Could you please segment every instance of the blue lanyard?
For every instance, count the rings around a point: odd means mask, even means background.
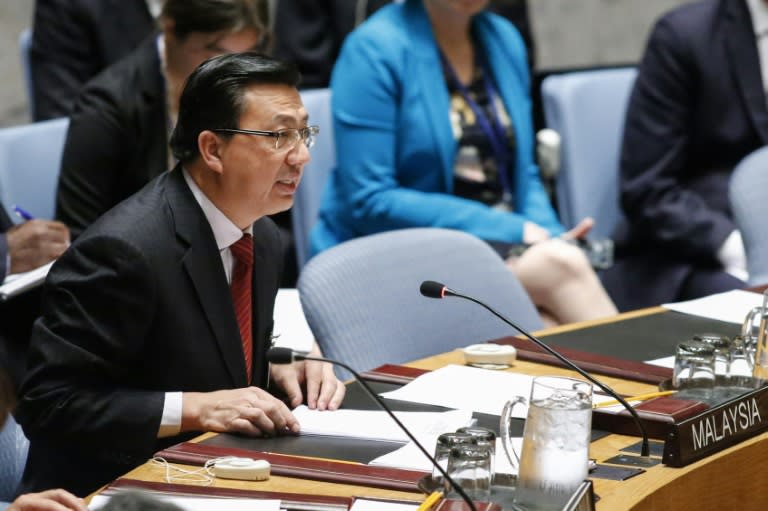
[[[483,84],[487,93],[490,116],[483,110],[471,96],[468,89],[458,78],[455,71],[441,51],[440,56],[443,67],[448,71],[451,80],[455,86],[461,93],[465,101],[475,114],[478,125],[489,141],[498,167],[498,173],[502,187],[504,204],[512,204],[512,189],[510,184],[509,167],[510,154],[509,153],[507,132],[500,120],[496,110],[495,99],[499,96],[494,85],[489,77],[487,66],[483,66]]]

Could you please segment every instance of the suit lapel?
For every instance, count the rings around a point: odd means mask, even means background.
[[[247,385],[246,371],[238,326],[234,314],[234,308],[219,254],[212,231],[203,213],[185,182],[180,168],[178,165],[172,172],[168,188],[168,199],[173,215],[177,235],[186,248],[182,263],[192,282],[200,304],[213,332],[233,384],[237,388]]]
[[[725,19],[726,27],[726,41],[731,65],[730,69],[755,129],[764,143],[768,143],[768,107],[762,81],[760,63],[753,28],[748,9],[744,1],[730,1],[725,3],[727,11]]]

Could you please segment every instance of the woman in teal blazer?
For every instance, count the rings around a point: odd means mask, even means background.
[[[351,238],[398,228],[431,226],[463,230],[485,240],[515,244],[534,243],[559,236],[564,232],[543,188],[533,157],[533,134],[530,111],[529,80],[524,43],[515,28],[503,18],[483,11],[487,1],[461,2],[454,0],[409,0],[383,8],[348,36],[332,74],[334,128],[338,163],[323,194],[319,222],[309,237],[313,254]],[[510,208],[500,209],[454,193],[454,176],[458,144],[451,121],[452,103],[440,50],[448,64],[457,70],[459,80],[471,78],[475,63],[473,55],[482,60],[514,130],[515,150],[511,152],[504,179],[512,199]],[[508,262],[538,305],[558,322],[578,320],[612,314],[615,310],[583,255],[575,247],[561,243],[537,243],[523,255]],[[550,270],[548,261],[559,263],[568,277],[590,288],[596,299],[589,310],[571,312],[576,297],[553,297],[552,285],[536,275],[543,265]],[[589,220],[567,235],[584,235],[591,225]]]

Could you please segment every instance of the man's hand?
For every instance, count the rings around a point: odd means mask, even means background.
[[[234,432],[253,436],[270,435],[282,433],[299,433],[299,423],[285,404],[267,392],[256,387],[201,393],[184,392],[182,399],[182,420],[181,431]]]
[[[18,273],[28,271],[43,265],[59,257],[69,245],[70,237],[68,228],[61,222],[42,220],[31,220],[13,227],[7,231],[6,235],[11,263],[10,273]]]
[[[302,361],[287,365],[271,365],[271,377],[286,393],[290,406],[294,408],[303,402],[302,386],[306,387],[306,396],[307,404],[310,409],[326,410],[333,410],[338,409],[343,400],[346,388],[336,377],[331,364],[313,361]],[[315,343],[310,355],[322,357],[319,347]]]
[[[546,240],[550,238],[549,232],[539,225],[529,221],[526,221],[523,226],[523,243],[530,245]]]
[[[46,491],[39,493],[33,493],[22,495],[13,502],[7,511],[89,511],[83,500],[62,489],[55,489]]]

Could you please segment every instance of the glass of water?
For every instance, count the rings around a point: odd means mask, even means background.
[[[477,439],[468,433],[462,432],[457,432],[453,433],[446,433],[442,434],[437,438],[434,456],[436,463],[445,470],[447,470],[448,462],[452,448],[464,444],[473,445],[477,445]],[[444,477],[436,467],[433,467],[432,477],[434,482],[438,484],[442,484]]]
[[[491,453],[487,445],[460,444],[452,448],[448,459],[447,470],[448,475],[458,484],[473,501],[481,501],[486,502],[490,501],[492,477],[491,468]],[[445,481],[446,498],[458,498],[458,494],[449,482]]]

